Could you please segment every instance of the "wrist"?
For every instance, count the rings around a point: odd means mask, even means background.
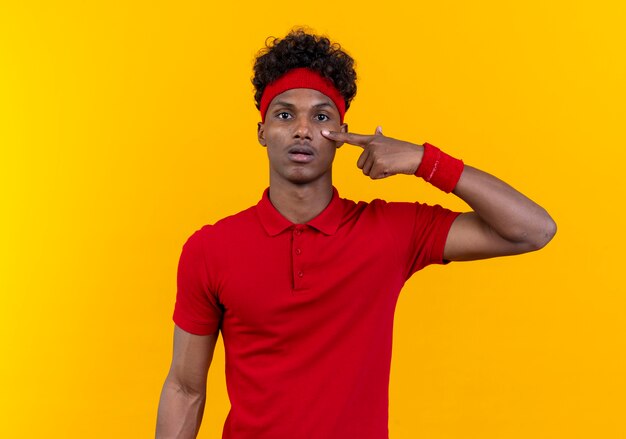
[[[447,193],[452,192],[459,180],[464,167],[462,160],[457,159],[443,152],[432,144],[424,143],[422,157],[419,165],[416,170],[415,175],[421,178]]]
[[[408,173],[407,171],[407,173],[411,175],[417,175],[417,171],[419,168],[421,163],[422,163],[424,152],[424,146],[422,145],[418,145],[414,144],[415,148],[415,153],[411,161],[410,160],[411,166]]]

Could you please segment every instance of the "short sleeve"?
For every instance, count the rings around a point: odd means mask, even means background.
[[[387,203],[387,218],[390,223],[392,234],[396,242],[405,271],[406,280],[414,273],[431,264],[444,264],[448,262],[442,259],[446,241],[451,225],[460,213],[449,210],[439,205],[429,205],[421,203]]]
[[[205,258],[205,247],[203,237],[204,228],[193,234],[184,244],[178,265],[176,302],[173,317],[174,322],[185,331],[198,335],[209,335],[219,329],[222,316],[222,309],[219,305],[215,294],[210,289],[210,281]]]

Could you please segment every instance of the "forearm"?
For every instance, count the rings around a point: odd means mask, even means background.
[[[540,206],[506,183],[487,173],[466,165],[456,186],[453,193],[465,201],[487,226],[504,239],[514,243],[524,243],[531,249],[539,249],[549,242],[556,230],[556,225],[548,213]]]
[[[507,184],[493,176],[472,167],[446,154],[430,144],[418,145],[384,136],[379,126],[374,135],[321,131],[324,136],[337,142],[346,142],[364,148],[356,164],[364,174],[375,180],[397,174],[415,174],[445,192],[452,192],[465,201],[475,212],[459,215],[453,223],[448,234],[444,250],[444,260],[471,260],[517,254],[536,250],[546,245],[556,232],[556,224],[543,208]]]
[[[206,397],[205,393],[192,392],[185,390],[183,386],[167,379],[162,390],[158,411],[156,434],[156,439],[191,439],[196,438],[202,419]]]

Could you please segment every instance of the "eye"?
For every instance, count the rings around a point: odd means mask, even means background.
[[[320,114],[322,113],[318,114],[314,117],[319,121],[325,121],[330,120],[328,116],[325,114]]]
[[[290,113],[286,112],[281,112],[276,115],[277,118],[285,120],[291,117]]]

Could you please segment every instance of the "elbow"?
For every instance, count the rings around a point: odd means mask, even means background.
[[[190,385],[180,382],[178,382],[173,384],[174,391],[179,395],[187,399],[197,401],[203,401],[206,397],[206,386],[200,386]]]
[[[206,381],[197,382],[190,380],[185,380],[170,374],[167,378],[165,383],[165,387],[179,397],[182,397],[189,400],[203,400],[206,396]]]
[[[532,235],[534,236],[532,240],[529,240],[529,244],[531,247],[531,251],[539,250],[546,246],[553,238],[557,231],[557,226],[555,221],[545,212],[545,217],[542,219],[541,224],[537,231]]]
[[[539,250],[546,246],[553,238],[556,234],[557,228],[555,221],[544,211],[541,215],[534,218],[524,226],[519,226],[516,230],[512,230],[506,239],[515,244],[518,250],[516,253],[525,253]]]

